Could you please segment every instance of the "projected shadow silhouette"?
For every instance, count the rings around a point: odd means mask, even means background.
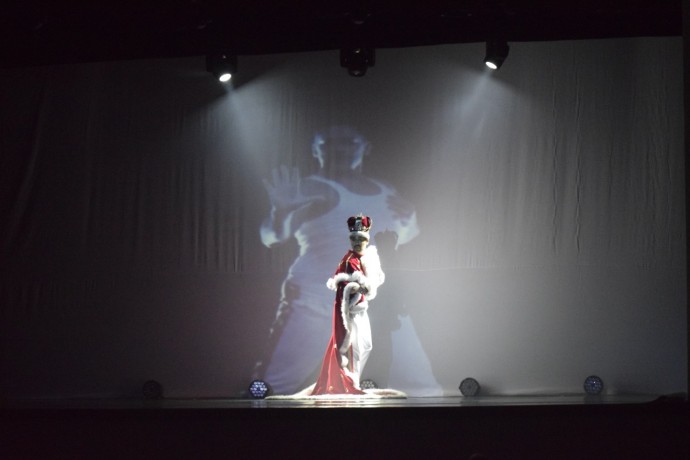
[[[330,333],[333,303],[332,293],[326,288],[326,281],[334,272],[343,251],[348,245],[346,222],[348,216],[363,212],[373,217],[376,234],[384,235],[384,252],[394,251],[416,237],[419,232],[414,206],[400,197],[393,188],[362,173],[364,159],[370,150],[370,143],[356,130],[347,126],[333,126],[315,135],[311,153],[320,166],[316,173],[302,178],[296,168],[290,169],[284,166],[274,170],[271,179],[263,181],[271,206],[271,213],[263,222],[260,230],[262,243],[270,248],[295,238],[299,247],[298,255],[290,267],[282,286],[280,302],[266,342],[266,348],[256,364],[253,377],[266,380],[277,394],[294,393],[314,380]],[[408,316],[400,314],[400,304],[392,309],[385,300],[374,307],[376,322],[383,325],[381,357],[375,359],[377,338],[375,330],[373,358],[389,369],[378,373],[386,384],[404,390],[412,387],[428,393],[440,392],[440,387],[433,377],[428,359],[420,345]],[[391,289],[400,290],[393,276]],[[386,270],[386,255],[382,253],[382,266]],[[394,300],[396,296],[383,294],[382,298]],[[406,357],[396,356],[398,348]],[[385,284],[380,292],[387,290]]]

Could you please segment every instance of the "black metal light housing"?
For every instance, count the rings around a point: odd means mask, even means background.
[[[509,53],[509,46],[505,40],[492,40],[486,42],[486,55],[484,59],[484,62],[486,66],[493,70],[498,70],[502,65]]]
[[[162,398],[163,394],[163,386],[158,381],[154,380],[147,380],[142,386],[142,394],[145,399],[158,399]]]
[[[237,72],[237,57],[231,54],[219,53],[213,53],[206,56],[206,65],[207,71],[213,74],[220,82],[226,82],[230,80],[233,74]]]
[[[460,391],[463,396],[474,396],[478,395],[481,388],[477,380],[473,378],[469,377],[461,381],[459,388]]]
[[[347,68],[350,76],[361,77],[365,75],[368,68],[375,66],[375,49],[370,47],[358,46],[343,48],[340,51],[340,63],[341,67]]]

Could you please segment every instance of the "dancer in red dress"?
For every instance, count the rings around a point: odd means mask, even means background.
[[[369,232],[372,222],[372,218],[361,215],[348,218],[347,222],[350,233],[351,248],[340,262],[333,277],[328,280],[327,286],[336,292],[332,325],[332,335],[325,354],[319,376],[311,395],[334,394],[364,394],[359,383],[361,374],[372,348],[371,331],[367,312],[368,302],[376,296],[377,289],[383,282],[385,277],[381,267],[376,247],[369,245]]]

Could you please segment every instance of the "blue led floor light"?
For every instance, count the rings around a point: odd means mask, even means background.
[[[599,377],[595,375],[589,375],[585,380],[583,385],[585,393],[589,395],[599,395],[603,391],[604,385],[603,380]]]
[[[255,380],[251,382],[249,388],[249,392],[253,399],[263,399],[270,394],[271,390],[269,385],[265,381],[259,380]]]

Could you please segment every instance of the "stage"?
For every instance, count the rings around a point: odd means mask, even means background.
[[[632,395],[592,397],[577,395],[532,396],[502,396],[348,400],[167,399],[153,400],[60,400],[4,401],[2,412],[2,441],[0,459],[57,458],[260,458],[374,457],[422,458],[427,457],[508,459],[523,458],[576,459],[649,458],[687,459],[688,403],[682,398]]]
[[[6,403],[4,408],[22,410],[72,410],[79,409],[102,410],[168,410],[183,409],[188,410],[217,409],[273,409],[330,408],[442,408],[483,407],[589,405],[645,404],[656,401],[659,397],[652,395],[615,395],[591,396],[575,394],[561,395],[525,395],[465,397],[461,396],[432,397],[382,398],[361,398],[341,399],[336,397],[319,399],[252,399],[248,398],[148,399],[39,399],[16,400]]]

